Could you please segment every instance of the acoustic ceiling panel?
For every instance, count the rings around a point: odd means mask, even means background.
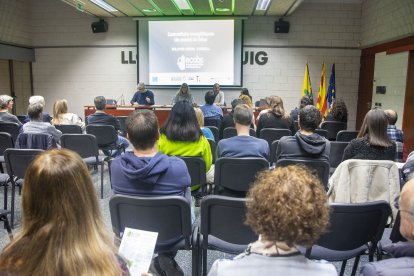
[[[121,12],[127,16],[133,17],[140,16],[144,16],[144,15],[141,11],[128,1],[110,0],[106,0],[106,2]]]

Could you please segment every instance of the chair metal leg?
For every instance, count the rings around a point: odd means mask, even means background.
[[[202,263],[203,267],[202,270],[202,275],[205,276],[207,275],[207,249],[204,249],[203,247],[202,252]]]
[[[111,159],[109,159],[107,160],[108,166],[108,172],[109,174],[110,186],[112,190],[111,174]]]
[[[7,205],[8,201],[8,182],[7,180],[4,184],[4,209],[7,210],[8,204]]]
[[[104,173],[104,162],[102,162],[101,165],[101,199],[103,199],[103,189]]]
[[[7,214],[3,214],[5,215],[0,216],[0,220],[5,222],[4,223],[4,224],[9,236],[9,239],[12,240],[13,240],[13,236],[11,228],[9,221],[7,217]]]
[[[344,260],[342,263],[341,270],[339,275],[342,276],[344,275],[345,267],[346,269],[347,260]]]
[[[14,226],[15,209],[15,190],[16,186],[14,178],[12,181],[12,187],[11,204],[11,221],[10,219],[11,228],[15,227]]]
[[[360,255],[359,255],[355,258],[352,271],[351,276],[355,276],[356,274],[357,268],[359,263],[360,257]]]

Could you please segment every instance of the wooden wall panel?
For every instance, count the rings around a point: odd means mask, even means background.
[[[410,51],[409,56],[407,72],[407,77],[405,98],[404,105],[403,123],[404,141],[404,145],[406,148],[408,153],[414,150],[414,117],[413,113],[414,101],[414,51]]]

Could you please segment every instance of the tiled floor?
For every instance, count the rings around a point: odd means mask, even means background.
[[[105,166],[104,193],[104,198],[99,200],[100,205],[105,219],[105,222],[109,230],[112,231],[109,209],[108,204],[113,191],[110,190],[109,177]],[[185,272],[185,275],[191,275],[191,251],[179,251],[176,257],[176,260]],[[219,258],[232,258],[232,256],[224,253],[213,251],[208,251],[208,270],[214,261]],[[17,195],[16,200],[16,215],[15,220],[16,224],[13,232],[16,236],[19,230],[21,221],[20,219],[21,215],[20,200],[20,196]],[[9,239],[6,230],[0,227],[0,248],[2,249],[9,241]],[[91,171],[94,182],[96,186],[97,191],[96,193],[99,198],[100,194],[97,192],[100,191],[100,173],[95,172]],[[353,260],[348,262],[345,275],[350,275],[352,270]],[[359,268],[365,263],[367,262],[367,256],[362,256],[360,261]],[[1,193],[0,198],[0,206],[3,206],[3,193]],[[199,208],[195,208],[195,214],[199,220]],[[334,263],[334,264],[339,272],[341,263]],[[10,205],[10,192],[9,194],[9,207]],[[3,188],[1,186],[1,191]]]

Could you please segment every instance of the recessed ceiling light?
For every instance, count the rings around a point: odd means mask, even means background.
[[[118,10],[114,8],[114,7],[102,0],[89,0],[92,2],[105,10],[109,12],[114,12],[118,11]]]
[[[259,0],[256,7],[256,10],[267,10],[271,0]]]
[[[182,10],[191,10],[191,8],[187,1],[185,0],[173,0],[178,7],[179,8]]]
[[[216,8],[216,11],[221,12],[227,12],[231,10],[228,8]]]
[[[151,12],[156,12],[157,10],[153,8],[148,8],[141,10],[144,12],[153,13]]]

